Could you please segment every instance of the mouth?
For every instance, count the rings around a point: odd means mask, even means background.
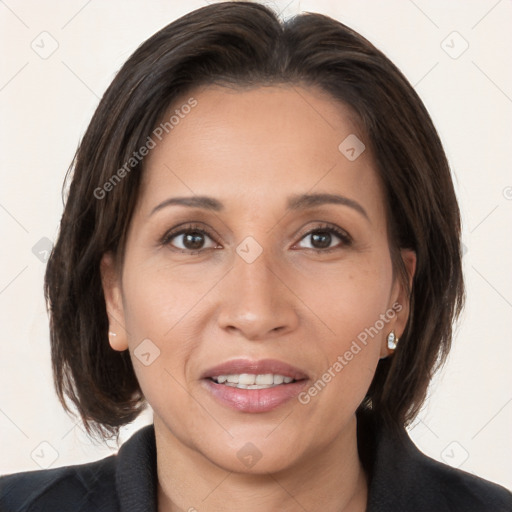
[[[299,369],[281,361],[273,360],[267,360],[253,361],[238,359],[219,365],[204,372],[201,377],[208,392],[221,404],[237,411],[254,413],[267,412],[281,406],[299,394],[309,379],[306,373]]]

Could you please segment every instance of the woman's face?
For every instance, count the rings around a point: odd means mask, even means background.
[[[353,426],[355,411],[366,394],[380,357],[387,356],[386,338],[391,329],[401,336],[408,313],[406,297],[398,279],[393,276],[386,226],[384,198],[366,140],[353,123],[350,110],[316,89],[282,86],[239,91],[216,87],[200,88],[191,95],[198,102],[192,109],[173,106],[182,113],[179,120],[146,156],[143,185],[129,230],[123,267],[116,270],[109,254],[102,259],[104,287],[114,350],[129,349],[140,386],[154,412],[155,428],[169,443],[197,454],[230,471],[272,472],[300,463],[344,436]],[[409,273],[414,271],[414,253],[402,252]],[[171,202],[182,197],[189,202]]]

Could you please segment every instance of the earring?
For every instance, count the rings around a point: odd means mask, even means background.
[[[399,339],[395,334],[394,331],[392,331],[388,334],[387,339],[387,345],[390,350],[395,350],[397,346]]]
[[[117,334],[113,332],[109,331],[109,336],[115,336],[113,337],[117,336]]]

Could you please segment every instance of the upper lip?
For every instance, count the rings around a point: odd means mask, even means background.
[[[301,380],[309,378],[303,371],[291,365],[275,359],[252,360],[246,359],[234,359],[220,364],[208,369],[201,374],[202,379],[214,377],[221,375],[234,375],[246,373],[259,375],[262,374],[275,374],[293,378],[295,380]]]

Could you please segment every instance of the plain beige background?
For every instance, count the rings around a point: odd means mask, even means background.
[[[451,163],[463,217],[464,265],[468,296],[467,307],[456,333],[454,348],[445,369],[434,379],[426,406],[411,429],[411,437],[423,451],[434,458],[512,488],[512,380],[510,368],[512,363],[512,274],[511,269],[512,159],[510,136],[512,127],[511,0],[447,1],[378,0],[286,1],[265,2],[286,17],[305,10],[328,14],[362,33],[398,65],[422,97],[437,127]],[[80,463],[99,459],[118,449],[92,445],[75,420],[67,417],[57,400],[52,383],[47,321],[42,290],[46,251],[55,238],[62,209],[61,186],[67,168],[100,97],[120,67],[140,43],[167,24],[191,10],[206,5],[206,1],[79,0],[63,1],[0,0],[0,33],[2,52],[0,67],[0,175],[0,221],[2,240],[0,276],[0,320],[2,328],[2,354],[0,358],[0,474]],[[122,441],[151,419],[150,409],[139,420],[122,430]]]

